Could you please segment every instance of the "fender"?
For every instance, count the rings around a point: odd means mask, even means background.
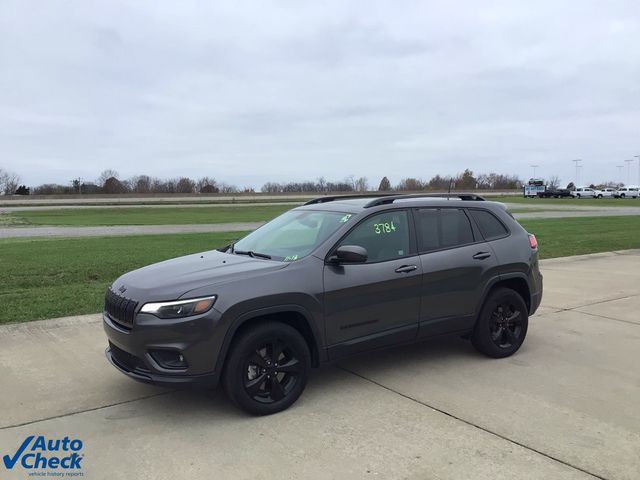
[[[301,314],[310,330],[313,338],[312,340],[315,345],[318,356],[318,362],[321,363],[327,361],[327,356],[326,351],[319,341],[321,337],[311,314],[306,308],[296,304],[282,304],[248,311],[235,318],[228,329],[216,361],[215,370],[219,376],[222,372],[226,357],[232,341],[238,329],[249,320],[261,316],[286,312],[295,312]]]
[[[513,272],[511,273],[503,274],[494,276],[486,283],[476,309],[476,316],[480,314],[482,308],[491,289],[499,282],[507,280],[516,278],[521,279],[525,281],[528,287],[529,293],[529,299],[525,298],[525,303],[530,304],[531,302],[531,293],[528,278],[525,273],[521,272]]]

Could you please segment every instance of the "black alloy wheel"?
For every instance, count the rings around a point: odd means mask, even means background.
[[[265,323],[259,323],[243,331],[235,338],[225,364],[223,376],[223,385],[228,396],[237,406],[255,415],[265,415],[280,412],[294,403],[302,393],[306,385],[311,359],[309,348],[305,340],[299,332],[289,325],[267,320]]]
[[[275,337],[262,345],[246,357],[244,387],[248,395],[257,402],[268,404],[280,401],[294,389],[302,371],[302,364],[291,347],[285,345],[281,339]]]
[[[492,313],[491,334],[491,340],[500,348],[507,349],[518,343],[519,339],[523,332],[522,323],[522,317],[521,312],[510,302],[498,304]]]
[[[524,341],[528,327],[528,310],[526,304],[518,292],[511,289],[502,287],[492,290],[486,300],[475,326],[471,339],[475,348],[482,353],[493,358],[501,358],[509,356],[516,352]]]

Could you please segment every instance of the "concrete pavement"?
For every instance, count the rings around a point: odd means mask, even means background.
[[[250,418],[232,407],[221,392],[171,391],[132,382],[109,366],[103,356],[105,341],[98,315],[33,322],[0,327],[0,454],[13,454],[27,435],[70,436],[84,441],[83,475],[87,478],[172,478],[269,479],[273,478],[542,479],[640,479],[640,351],[638,347],[640,336],[640,250],[542,261],[546,292],[540,312],[531,319],[529,335],[520,352],[508,359],[492,360],[477,354],[467,342],[456,338],[367,354],[315,371],[303,396],[290,410],[272,417]],[[0,478],[27,478],[26,470],[5,471],[0,464]]]

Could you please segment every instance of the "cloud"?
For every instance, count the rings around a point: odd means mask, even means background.
[[[457,2],[451,4],[413,1],[333,2],[44,2],[35,8],[27,2],[6,0],[0,4],[0,146],[2,167],[20,172],[27,183],[67,182],[74,177],[95,178],[103,168],[117,168],[122,176],[144,173],[155,175],[214,175],[224,181],[259,186],[266,181],[365,175],[375,184],[385,174],[395,181],[407,176],[425,177],[470,169],[516,173],[527,179],[535,162],[539,174],[572,180],[573,158],[584,158],[583,178],[593,181],[615,179],[619,162],[640,152],[640,45],[640,15],[635,1],[587,2]]]

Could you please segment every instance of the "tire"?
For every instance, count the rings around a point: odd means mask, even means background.
[[[598,199],[602,199],[603,198],[603,194],[602,196],[601,194],[597,196]]]
[[[265,322],[242,332],[234,342],[224,367],[223,386],[228,396],[236,406],[254,415],[268,415],[285,410],[297,400],[305,388],[311,363],[309,348],[305,340],[298,331],[287,325],[277,322]],[[274,361],[273,356],[275,350],[278,362]]]
[[[503,358],[514,354],[520,347],[525,339],[528,327],[528,312],[525,302],[517,292],[508,288],[497,288],[491,291],[484,304],[477,321],[471,339],[473,346],[480,352],[492,358]]]
[[[578,194],[576,195],[578,199],[581,198],[581,194]]]
[[[625,198],[625,194],[623,192],[620,196],[620,198],[624,199]]]

